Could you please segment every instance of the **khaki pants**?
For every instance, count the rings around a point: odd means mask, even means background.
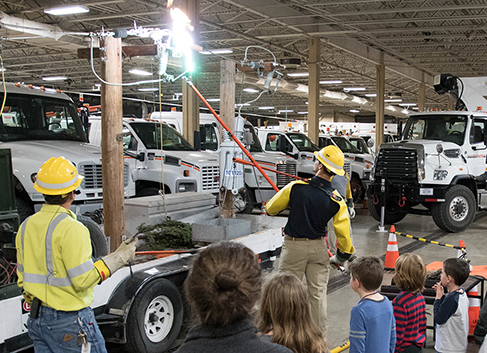
[[[282,251],[280,259],[279,272],[286,272],[295,274],[299,279],[303,279],[304,274],[308,290],[308,294],[311,310],[311,315],[322,333],[326,338],[327,328],[327,288],[330,267],[326,244],[324,238],[320,238],[316,240],[294,240],[285,239],[282,247]]]

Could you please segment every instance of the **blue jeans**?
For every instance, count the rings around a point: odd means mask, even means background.
[[[78,345],[78,334],[83,330],[87,336],[87,340],[91,345],[91,353],[107,353],[104,339],[95,320],[94,313],[90,307],[82,309],[78,311],[58,311],[54,309],[43,306],[41,306],[39,315],[37,319],[33,319],[29,317],[27,324],[29,337],[34,341],[34,349],[36,353],[42,353],[47,352],[51,353],[72,352],[81,352],[81,345]]]

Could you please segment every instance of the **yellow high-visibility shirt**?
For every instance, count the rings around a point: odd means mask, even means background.
[[[42,301],[43,305],[62,311],[76,311],[87,307],[93,302],[94,296],[93,287],[100,282],[100,274],[94,266],[91,256],[92,250],[89,230],[81,223],[76,220],[76,215],[62,206],[45,204],[39,212],[26,219],[21,225],[16,237],[18,285],[26,292]]]

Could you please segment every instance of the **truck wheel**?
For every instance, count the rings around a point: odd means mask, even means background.
[[[92,248],[92,259],[97,260],[104,256],[108,254],[108,249],[107,244],[106,237],[102,231],[96,223],[89,217],[80,215],[76,218],[87,227],[90,233],[90,236]]]
[[[255,196],[254,190],[251,189],[247,187],[245,189],[245,194],[241,196],[245,203],[244,209],[240,211],[245,214],[251,214],[256,206],[257,206]]]
[[[387,210],[387,208],[386,208],[384,220],[385,224],[394,224],[404,219],[407,214],[403,212],[392,212]],[[368,195],[368,209],[370,214],[376,221],[380,222],[381,220],[381,215],[380,204],[374,204],[372,195]]]
[[[177,287],[170,281],[166,279],[160,278],[146,284],[135,298],[129,313],[127,321],[127,343],[123,346],[127,352],[134,353],[159,353],[164,352],[169,349],[180,333],[183,319],[183,305],[181,296]]]
[[[465,186],[461,185],[454,185],[447,191],[444,203],[437,203],[433,204],[431,210],[434,222],[439,228],[452,233],[460,232],[468,228],[473,221],[476,212],[475,203],[475,198],[471,190]]]
[[[362,185],[362,181],[356,176],[352,176],[352,178],[350,182],[351,189],[354,202],[356,202],[362,199],[363,199],[364,193],[364,189]]]
[[[21,223],[28,217],[33,214],[34,214],[34,210],[26,200],[20,197],[16,196],[15,199],[16,206],[19,217]]]

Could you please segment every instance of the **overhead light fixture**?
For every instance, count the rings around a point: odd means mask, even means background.
[[[377,94],[365,94],[366,97],[377,97]]]
[[[264,110],[271,110],[275,108],[276,107],[270,106],[262,106],[264,107],[260,107],[257,109]]]
[[[158,91],[158,88],[138,88],[138,91],[144,92],[153,91]]]
[[[257,93],[260,91],[252,88],[244,88],[243,91],[250,93]]]
[[[233,53],[233,50],[231,49],[216,49],[212,50],[200,51],[199,53],[204,55],[208,55],[215,54],[213,55],[224,54],[229,54]]]
[[[361,111],[354,109],[352,109],[348,111],[350,111],[350,112],[354,113],[358,113]]]
[[[68,78],[65,76],[54,76],[50,77],[43,77],[42,80],[47,81],[58,81],[65,80]]]
[[[396,99],[384,99],[384,102],[391,103],[395,103],[402,102],[402,99],[398,98]]]
[[[419,110],[419,108],[418,107],[414,107],[411,109],[415,110]]]
[[[252,104],[248,103],[238,103],[234,105],[236,106],[234,107],[249,106]]]
[[[279,110],[279,114],[286,113],[291,113],[295,111],[293,110]]]
[[[220,102],[221,99],[219,98],[211,98],[206,100],[209,102]]]
[[[308,112],[306,111],[300,111],[302,112],[298,112],[298,114],[308,114]]]
[[[69,15],[76,14],[85,13],[89,12],[89,8],[83,6],[75,5],[77,6],[57,7],[58,8],[45,9],[44,12],[48,14],[56,16]]]
[[[297,72],[293,73],[288,73],[287,76],[292,77],[305,77],[309,76],[309,73],[307,72]]]
[[[145,76],[150,76],[153,74],[149,72],[144,70],[138,69],[132,69],[128,72],[134,75]]]
[[[364,91],[367,89],[364,87],[346,87],[348,88],[344,88],[342,89],[346,92],[355,91]]]
[[[340,80],[331,80],[327,81],[319,81],[319,84],[340,84],[343,82]]]
[[[401,103],[397,105],[401,106],[406,107],[412,106],[410,107],[415,106],[418,104],[414,103]]]

